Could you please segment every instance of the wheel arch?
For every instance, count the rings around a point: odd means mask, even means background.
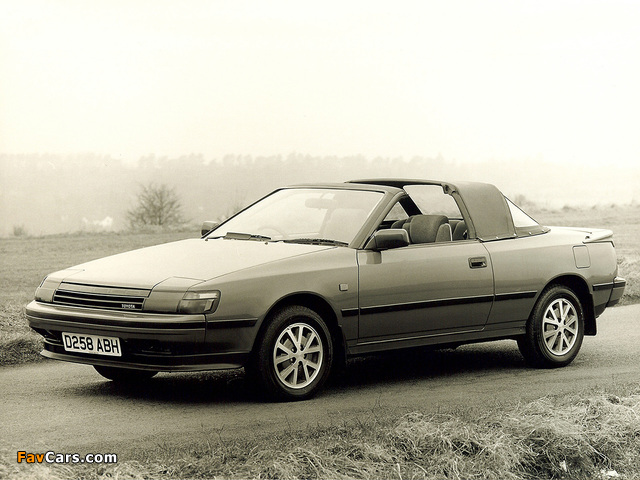
[[[288,306],[299,305],[307,307],[311,309],[321,316],[326,323],[332,337],[334,348],[334,365],[338,366],[343,365],[346,361],[346,343],[342,329],[339,323],[337,314],[329,302],[319,294],[310,292],[295,292],[281,298],[270,307],[262,321],[254,341],[252,352],[254,352],[269,323],[269,319],[278,311]]]
[[[585,317],[585,335],[590,336],[596,335],[597,330],[595,313],[593,299],[588,284],[584,278],[578,275],[572,274],[566,274],[554,278],[547,283],[540,293],[554,285],[561,285],[570,288],[578,297],[581,303]]]

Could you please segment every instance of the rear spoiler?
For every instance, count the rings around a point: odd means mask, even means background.
[[[584,244],[593,243],[598,243],[609,242],[614,244],[613,237],[613,231],[606,229],[589,228],[569,227],[548,227],[551,228],[559,228],[565,230],[569,230],[585,234],[585,237],[583,241]]]
[[[609,242],[613,243],[613,231],[606,229],[592,229],[585,237],[583,243],[590,243]]]

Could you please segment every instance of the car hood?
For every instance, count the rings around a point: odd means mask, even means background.
[[[182,284],[195,284],[241,270],[268,263],[335,247],[284,243],[221,239],[204,240],[200,239],[190,239],[136,250],[84,263],[53,275],[66,282],[73,283],[150,289],[169,278],[182,279]]]

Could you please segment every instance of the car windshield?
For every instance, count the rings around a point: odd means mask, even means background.
[[[207,238],[227,237],[225,238],[287,241],[305,243],[324,243],[349,244],[363,226],[368,217],[384,196],[381,192],[358,190],[348,190],[321,188],[286,188],[275,192],[231,218],[210,233]]]

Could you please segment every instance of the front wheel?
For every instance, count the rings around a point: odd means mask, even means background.
[[[139,370],[125,368],[94,365],[94,368],[99,374],[108,379],[116,382],[127,383],[132,383],[145,380],[155,376],[158,372],[155,371]]]
[[[282,309],[272,317],[258,344],[248,371],[269,397],[284,400],[300,400],[310,398],[318,392],[328,377],[333,359],[333,347],[330,333],[324,321],[315,311],[303,306],[290,306]]]
[[[562,285],[555,285],[544,291],[536,304],[528,321],[526,335],[518,339],[518,347],[528,363],[536,367],[549,368],[566,366],[575,358],[581,346],[584,335],[584,313],[581,302],[572,290]]]

